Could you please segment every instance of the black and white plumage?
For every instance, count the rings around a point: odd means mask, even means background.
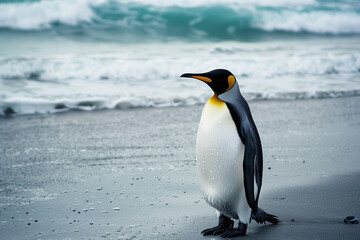
[[[219,226],[202,231],[204,235],[216,235],[220,234],[224,237],[229,237],[245,235],[247,225],[252,218],[259,223],[269,222],[278,223],[277,217],[266,213],[258,207],[258,203],[262,182],[263,160],[261,141],[248,104],[241,94],[234,75],[229,71],[222,69],[218,69],[205,73],[198,74],[192,73],[183,74],[181,77],[195,78],[207,83],[214,93],[205,105],[202,114],[197,135],[196,150],[196,155],[202,189],[204,195],[207,202],[219,212]],[[232,219],[239,219],[239,225],[238,229],[232,229]]]

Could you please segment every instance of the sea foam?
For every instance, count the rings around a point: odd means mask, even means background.
[[[249,100],[332,98],[360,95],[360,86],[358,82],[360,69],[360,55],[357,41],[343,42],[340,47],[335,39],[334,42],[311,41],[304,46],[287,42],[259,44],[229,42],[225,43],[174,44],[158,45],[154,44],[128,45],[118,46],[116,51],[99,54],[59,55],[51,55],[48,51],[46,56],[10,56],[0,58],[0,115],[17,115],[39,113],[52,113],[73,110],[120,109],[143,107],[156,107],[183,106],[203,103],[211,96],[211,91],[203,84],[195,80],[178,79],[183,72],[204,72],[218,68],[226,68],[235,74],[243,94]]]
[[[218,68],[229,69],[237,78],[243,95],[249,100],[325,98],[359,96],[360,52],[359,40],[360,28],[360,5],[352,1],[278,0],[274,1],[256,0],[237,1],[233,0],[167,1],[126,0],[122,1],[104,0],[47,0],[33,1],[19,1],[0,4],[0,47],[0,98],[0,116],[59,112],[71,110],[120,109],[143,107],[159,107],[193,105],[205,102],[212,93],[209,88],[197,81],[178,78],[183,72],[204,72]]]
[[[199,38],[232,39],[239,39],[245,34],[253,34],[257,31],[264,32],[280,32],[301,33],[305,32],[316,34],[360,34],[360,6],[352,6],[345,2],[337,4],[329,4],[312,1],[275,1],[272,5],[266,1],[247,1],[243,2],[231,1],[220,2],[220,1],[201,2],[187,1],[174,2],[156,1],[151,3],[138,1],[82,0],[77,1],[63,0],[49,1],[45,0],[35,2],[21,2],[0,4],[0,29],[10,29],[20,31],[60,29],[64,26],[71,27],[86,32],[100,29],[105,32],[110,33],[119,32],[123,35],[131,35],[134,40],[144,36],[155,37],[195,38],[194,36]]]
[[[51,28],[52,24],[60,23],[70,25],[76,25],[82,22],[90,22],[94,15],[93,11],[90,7],[106,2],[101,0],[81,0],[73,1],[69,0],[51,1],[46,0],[46,1],[14,3],[0,4],[0,27],[24,30],[32,30],[47,29]]]

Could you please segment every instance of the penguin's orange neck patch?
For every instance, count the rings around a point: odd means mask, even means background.
[[[215,93],[208,101],[209,104],[217,106],[221,106],[225,104],[225,102],[221,101]]]
[[[235,81],[235,77],[233,75],[229,75],[231,76],[228,76],[228,86],[229,86],[227,90],[226,91],[230,90],[234,85],[236,80]]]

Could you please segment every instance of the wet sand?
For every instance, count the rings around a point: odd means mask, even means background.
[[[89,112],[73,112],[51,115],[26,116],[14,118],[0,119],[0,234],[5,239],[187,239],[221,239],[217,237],[201,237],[201,230],[216,225],[217,221],[214,210],[202,199],[197,177],[195,157],[195,139],[202,106],[175,108],[116,110]],[[283,222],[275,226],[270,224],[264,225],[250,224],[246,239],[357,239],[360,234],[360,225],[345,225],[342,220],[351,214],[360,217],[360,184],[358,180],[360,173],[360,135],[360,97],[347,98],[315,100],[252,102],[250,106],[262,139],[264,151],[264,178],[260,207],[273,214],[278,215]]]

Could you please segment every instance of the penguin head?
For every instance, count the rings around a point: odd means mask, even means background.
[[[194,78],[200,80],[204,82],[213,90],[216,95],[219,95],[224,93],[231,89],[235,84],[236,80],[234,76],[230,71],[223,69],[217,69],[209,72],[203,73],[186,73],[181,75],[180,77]]]

